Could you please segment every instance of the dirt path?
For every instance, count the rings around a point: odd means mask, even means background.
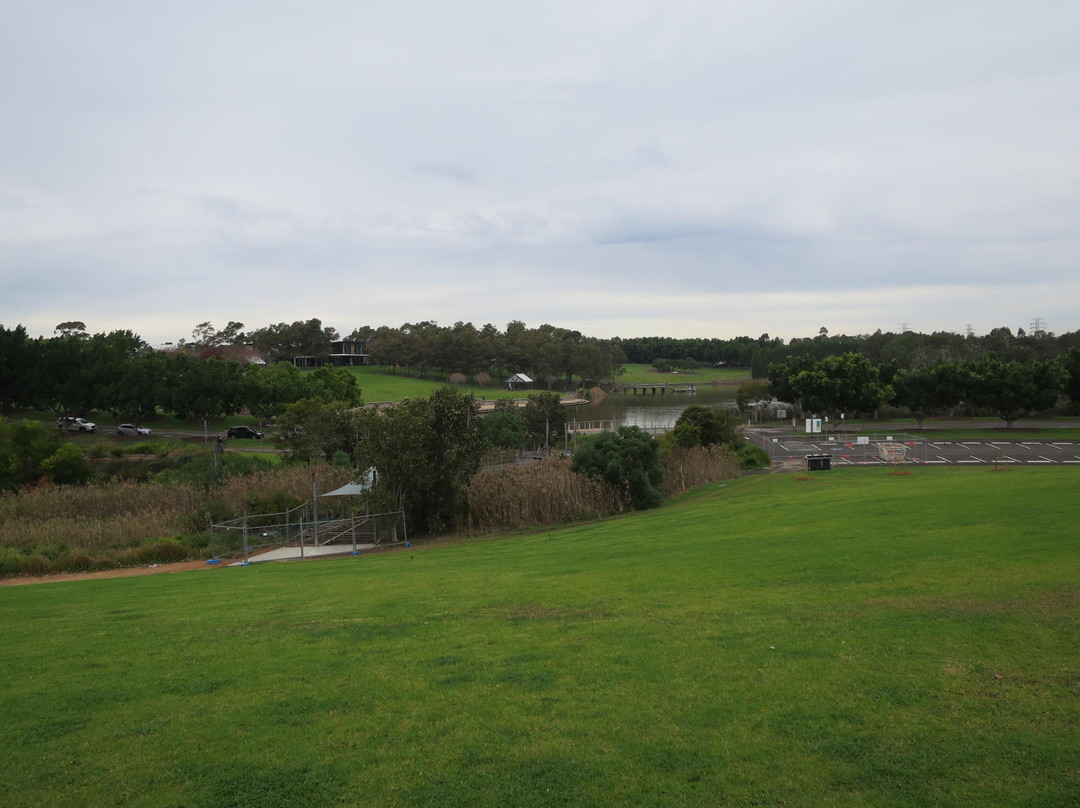
[[[0,586],[14,586],[28,584],[128,577],[168,573],[186,572],[198,570],[209,570],[218,569],[218,565],[210,565],[203,561],[189,561],[166,564],[160,564],[144,567],[121,568],[117,569],[82,573],[62,573],[53,575],[9,577],[0,579]]]

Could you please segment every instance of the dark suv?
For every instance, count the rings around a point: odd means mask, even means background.
[[[240,438],[261,439],[265,436],[263,433],[247,426],[232,426],[227,431],[227,438]]]

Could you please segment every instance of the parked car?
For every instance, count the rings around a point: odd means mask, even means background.
[[[264,435],[261,431],[256,430],[248,426],[234,426],[227,429],[227,438],[234,438],[263,439]]]
[[[152,432],[150,428],[142,427],[141,426],[137,427],[132,424],[122,424],[117,427],[117,434],[122,435],[151,436]]]
[[[68,431],[82,432],[83,433],[96,431],[96,424],[85,420],[80,417],[67,417],[58,419],[58,424]]]

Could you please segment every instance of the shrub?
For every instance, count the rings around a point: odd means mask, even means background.
[[[57,484],[85,484],[91,476],[91,470],[82,450],[75,443],[63,443],[55,453],[41,462],[40,467],[49,480]]]
[[[740,447],[738,454],[740,468],[746,470],[751,470],[767,468],[771,467],[771,461],[767,452],[760,447],[747,442],[744,446]]]
[[[175,539],[163,539],[146,543],[131,551],[131,560],[137,564],[164,563],[172,563],[182,561],[190,557],[190,550],[186,545]]]

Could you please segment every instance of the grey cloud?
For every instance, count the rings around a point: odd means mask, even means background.
[[[856,2],[662,3],[438,4],[269,3],[95,6],[44,1],[10,8],[0,31],[0,103],[11,112],[0,134],[0,271],[10,292],[0,300],[0,322],[94,319],[87,307],[116,325],[166,298],[184,325],[173,340],[204,319],[267,322],[319,314],[319,305],[364,322],[582,318],[632,336],[634,321],[651,331],[713,326],[721,336],[745,315],[761,317],[755,333],[802,327],[786,294],[832,296],[833,331],[889,313],[862,298],[919,290],[928,330],[955,320],[968,299],[982,317],[1010,322],[1040,313],[1062,331],[1080,327],[1077,314],[1046,289],[1071,284],[1080,229],[1080,121],[1069,102],[1080,93],[1080,54],[1074,46],[1080,6],[1060,0],[1029,8],[1011,2],[872,4]],[[107,292],[79,296],[55,280],[77,278],[91,266]],[[686,314],[687,294],[706,299],[719,315]],[[617,290],[625,291],[619,311],[589,312]],[[722,300],[738,298],[741,311],[724,311]]]

